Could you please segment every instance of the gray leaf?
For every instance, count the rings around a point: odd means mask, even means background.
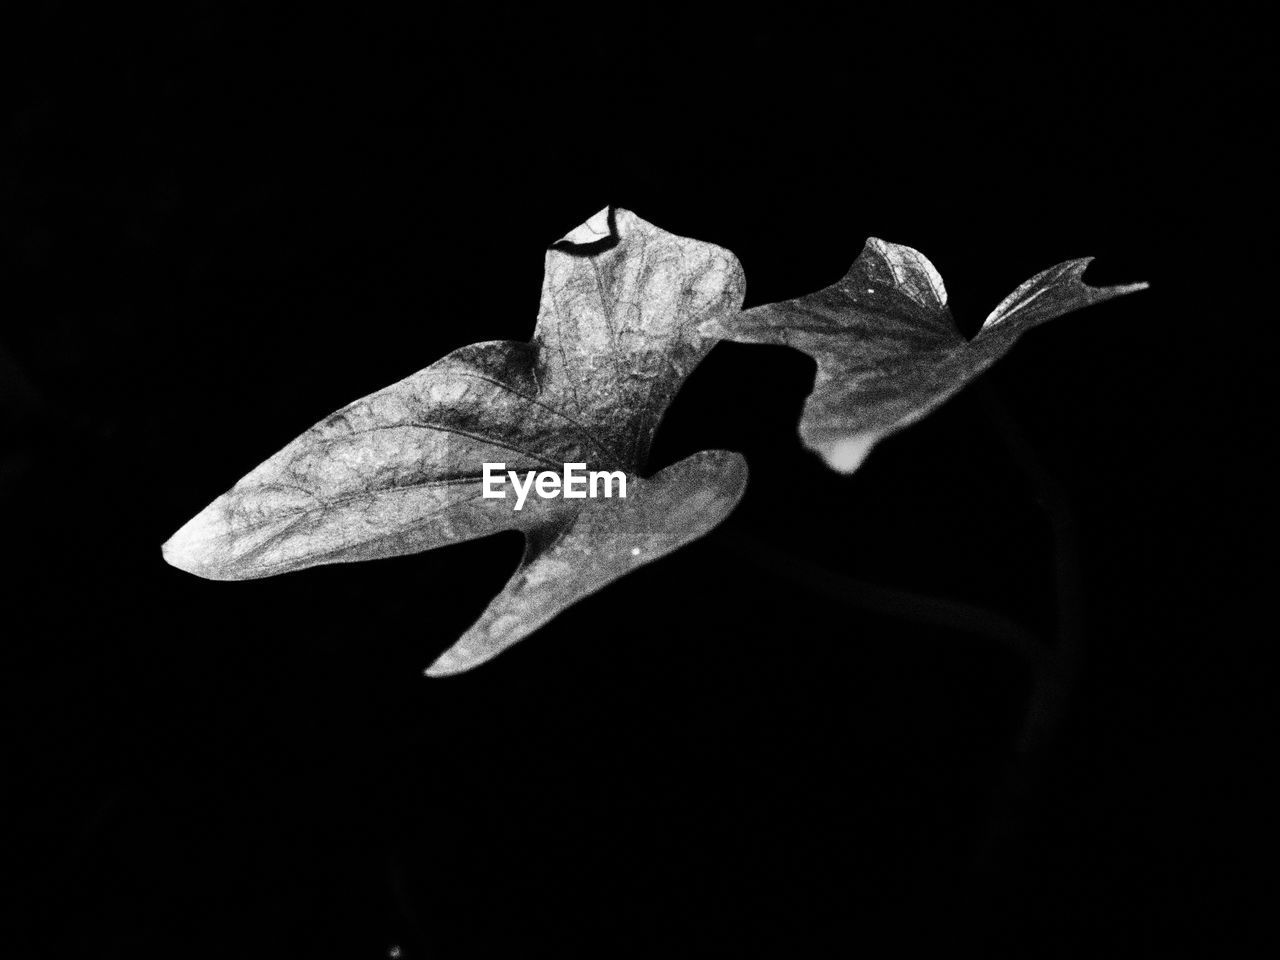
[[[995,362],[1027,330],[1054,317],[1148,286],[1144,283],[1098,288],[1085,285],[1080,278],[1092,258],[1068,261],[1043,272],[1021,285],[989,316],[972,342],[960,336],[949,311],[943,281],[929,260],[915,249],[870,238],[846,275],[837,283],[805,297],[754,308],[708,322],[705,332],[740,342],[784,344],[805,352],[818,362],[814,387],[806,403],[799,429],[803,443],[839,472],[853,473],[879,439],[920,419]]]
[[[549,620],[559,611],[628,571],[707,532],[729,513],[745,486],[746,464],[737,454],[704,451],[646,481],[638,480],[655,430],[677,388],[716,341],[701,334],[701,326],[740,309],[745,282],[736,257],[721,248],[668,234],[623,209],[605,209],[547,251],[540,310],[532,343],[496,341],[465,346],[414,375],[353,403],[320,422],[250,473],[176,532],[162,549],[172,565],[210,579],[236,580],[270,576],[311,566],[409,554],[510,529],[524,530],[529,544],[520,570],[473,629],[431,671],[457,672],[484,661]],[[482,465],[501,461],[511,470],[560,470],[568,462],[627,473],[636,496],[610,501],[528,498],[517,513],[511,499],[482,499]]]
[[[705,450],[669,467],[647,480],[638,480],[626,500],[591,501],[560,525],[543,527],[528,537],[524,559],[507,585],[465,635],[426,671],[431,675],[444,675],[471,669],[533,631],[573,603],[640,566],[657,559],[710,531],[732,512],[746,485],[746,459],[735,453]]]

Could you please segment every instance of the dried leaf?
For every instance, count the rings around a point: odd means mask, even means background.
[[[493,341],[463,347],[424,370],[333,413],[262,464],[180,529],[162,548],[170,564],[211,579],[254,579],[317,565],[414,553],[514,528],[526,533],[527,551],[515,575],[478,621],[430,670],[430,674],[458,673],[489,659],[586,595],[710,530],[733,509],[746,483],[746,463],[738,454],[706,450],[643,480],[639,478],[656,428],[678,387],[715,342],[699,329],[740,308],[745,283],[736,257],[719,247],[670,235],[623,209],[606,209],[547,250],[540,310],[532,342]],[[562,470],[566,463],[586,463],[590,470],[621,470],[629,476],[627,499],[570,500],[529,497],[517,513],[513,499],[482,499],[481,476],[484,462],[503,462],[509,470]]]
[[[1022,333],[1054,317],[1146,287],[1144,283],[1099,288],[1085,285],[1081,277],[1092,258],[1067,261],[1041,273],[1024,283],[992,312],[973,341],[966,341],[958,331],[947,306],[947,294],[939,273],[923,255],[911,248],[870,237],[844,279],[809,296],[754,308],[708,322],[706,333],[739,342],[785,344],[811,355],[818,364],[815,382],[798,427],[803,443],[839,472],[853,473],[879,439],[920,419],[1003,356]]]

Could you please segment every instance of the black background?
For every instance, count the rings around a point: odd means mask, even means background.
[[[5,61],[18,67],[4,106],[0,493],[5,549],[2,717],[6,956],[462,957],[506,955],[906,955],[926,945],[1032,956],[1228,955],[1253,943],[1269,887],[1258,879],[1269,637],[1244,612],[1266,569],[1250,546],[1262,523],[1268,260],[1253,238],[1262,169],[1262,31],[1193,15],[934,19],[918,8],[693,24],[685,12],[637,6],[622,17],[482,14],[465,24],[391,8],[185,4],[165,13],[38,6],[4,30]],[[530,639],[470,675],[430,681],[420,671],[473,621],[520,557],[515,532],[420,555],[236,584],[205,582],[164,565],[158,546],[191,515],[315,420],[469,342],[531,335],[546,245],[611,202],[673,232],[729,247],[746,267],[749,306],[810,292],[839,278],[870,234],[919,248],[934,261],[966,335],[1017,283],[1059,260],[1093,254],[1092,283],[1151,280],[1152,290],[1052,322],[932,417],[882,444],[852,478],[828,473],[794,436],[813,365],[785,349],[722,344],[688,381],[657,436],[650,470],[707,447],[743,451],[753,471],[744,503],[715,533],[571,608]],[[1037,668],[1024,650],[932,601],[975,604],[1022,624],[1055,653]]]

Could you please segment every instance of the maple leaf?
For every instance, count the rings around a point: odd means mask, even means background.
[[[532,342],[493,341],[465,346],[412,376],[346,406],[302,434],[180,528],[162,549],[168,563],[206,578],[232,580],[264,577],[324,564],[410,554],[515,528],[526,535],[526,550],[517,571],[476,623],[426,671],[434,676],[460,672],[482,663],[535,630],[573,602],[706,533],[732,512],[746,484],[747,468],[739,453],[704,450],[647,478],[640,477],[658,423],[681,383],[715,343],[700,327],[741,308],[745,281],[736,257],[717,246],[671,235],[621,208],[606,208],[547,250],[540,309]],[[516,512],[512,500],[482,497],[483,462],[502,462],[510,470],[557,470],[570,462],[627,474],[626,499],[530,499]]]
[[[803,443],[839,472],[853,473],[879,439],[922,418],[1004,355],[1022,333],[1054,317],[1146,287],[1143,283],[1098,288],[1086,285],[1080,278],[1093,258],[1070,260],[1042,272],[1021,285],[988,316],[977,336],[967,342],[960,334],[949,311],[943,279],[921,252],[871,237],[846,275],[838,282],[813,294],[708,320],[705,333],[740,342],[782,344],[809,354],[817,362],[817,374],[798,427]]]

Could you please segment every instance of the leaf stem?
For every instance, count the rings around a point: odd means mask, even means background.
[[[875,583],[835,572],[804,557],[747,535],[735,534],[729,538],[758,566],[844,604],[909,621],[947,627],[995,640],[1034,667],[1038,667],[1046,654],[1046,646],[1034,633],[1003,614],[976,605]]]
[[[1012,459],[1031,484],[1036,501],[1048,520],[1052,537],[1056,610],[1056,641],[1045,649],[1035,674],[1024,722],[1017,741],[1018,752],[1025,754],[1044,741],[1060,723],[1068,693],[1078,671],[1084,645],[1083,593],[1079,571],[1078,529],[1075,512],[1063,487],[1036,454],[1033,446],[990,386],[984,383],[983,396],[986,412]]]
[[[1077,674],[1084,638],[1075,514],[1061,485],[1041,461],[1019,427],[989,387],[983,386],[987,413],[1009,455],[1032,485],[1034,497],[1049,521],[1053,541],[1056,618],[1055,642],[1051,643],[1004,614],[973,604],[866,581],[830,570],[802,556],[744,534],[730,534],[730,540],[758,566],[841,603],[904,620],[950,628],[996,641],[1025,662],[1031,670],[1031,686],[1024,718],[1015,740],[1015,752],[1025,756],[1046,740],[1060,722],[1067,695]]]

